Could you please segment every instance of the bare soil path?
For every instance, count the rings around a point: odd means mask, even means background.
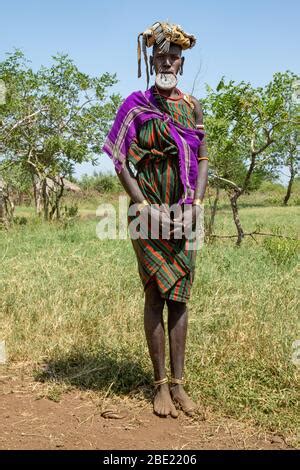
[[[167,449],[172,450],[187,449],[289,449],[288,445],[283,438],[250,426],[236,420],[217,417],[210,414],[191,419],[181,413],[177,419],[163,419],[153,415],[151,403],[146,400],[142,401],[127,398],[112,402],[108,399],[99,403],[92,393],[75,389],[62,394],[57,402],[46,398],[42,388],[46,386],[34,381],[33,377],[10,373],[2,368],[0,372],[0,449],[126,449],[130,450],[143,449]]]

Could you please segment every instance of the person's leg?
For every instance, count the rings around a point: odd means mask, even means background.
[[[188,319],[188,311],[186,303],[167,299],[168,311],[168,326],[170,350],[171,376],[176,379],[182,379],[183,377],[184,364],[186,339]],[[171,391],[171,395],[174,401],[179,404],[183,411],[188,414],[192,414],[196,407],[195,403],[189,398],[184,389],[182,384],[172,384],[170,389]]]
[[[144,325],[149,352],[153,365],[155,381],[160,380],[166,377],[165,362],[165,335],[163,317],[163,312],[165,300],[161,297],[156,285],[156,283],[152,283],[145,291]],[[154,412],[161,416],[168,416],[169,414],[174,417],[178,417],[178,413],[171,399],[168,383],[156,386],[156,391],[154,399]]]

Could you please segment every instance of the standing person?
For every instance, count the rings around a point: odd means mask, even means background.
[[[188,415],[194,414],[195,405],[184,389],[184,364],[188,318],[187,302],[190,296],[195,271],[196,249],[192,247],[189,238],[179,234],[190,226],[194,227],[199,217],[207,184],[208,162],[204,134],[202,109],[197,99],[180,91],[177,87],[177,76],[183,73],[184,58],[181,51],[193,47],[196,41],[195,37],[184,32],[180,26],[157,22],[138,37],[138,51],[139,77],[141,73],[141,56],[140,37],[142,37],[147,76],[147,92],[133,92],[120,107],[103,149],[113,160],[119,178],[130,199],[128,218],[129,224],[136,220],[135,208],[138,214],[160,228],[159,236],[132,237],[132,243],[137,257],[139,273],[145,292],[144,319],[145,334],[154,371],[155,396],[153,405],[156,415],[178,417],[178,406]],[[163,312],[165,303],[168,309],[168,325],[171,377],[169,381],[166,375],[165,360],[165,335]],[[155,73],[155,84],[148,90],[149,81],[147,47],[153,47],[150,63],[150,74]],[[191,222],[179,211],[174,213],[168,209],[173,205],[178,208],[190,207]],[[167,226],[167,232],[162,230]]]

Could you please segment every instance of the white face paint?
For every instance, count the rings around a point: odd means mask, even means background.
[[[172,73],[158,73],[156,76],[155,83],[157,87],[163,90],[170,90],[176,87],[177,83],[177,76]]]

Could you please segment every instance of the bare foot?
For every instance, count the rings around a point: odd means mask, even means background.
[[[170,387],[170,391],[173,401],[179,405],[183,412],[190,416],[194,415],[196,408],[196,404],[192,401],[184,390],[182,385],[173,385]]]
[[[175,407],[173,403],[171,398],[168,384],[163,384],[156,387],[156,393],[154,399],[154,413],[162,417],[166,417],[170,415],[174,418],[178,418],[178,412]]]

